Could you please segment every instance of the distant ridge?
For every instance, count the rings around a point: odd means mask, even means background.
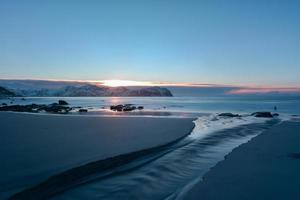
[[[0,86],[0,98],[7,97],[13,97],[17,95],[13,92],[5,88]]]
[[[99,85],[90,84],[78,82],[58,82],[54,81],[24,80],[0,80],[0,84],[7,88],[1,87],[3,91],[0,95],[4,97],[15,96],[47,97],[105,97],[119,96],[120,97],[145,97],[149,96],[156,97],[172,97],[173,95],[170,90],[166,88],[158,87],[141,87],[137,88],[131,87],[110,87]]]

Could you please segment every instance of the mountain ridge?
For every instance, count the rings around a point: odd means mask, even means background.
[[[35,86],[34,81],[32,82],[19,81],[15,82],[11,81],[7,81],[7,83],[0,81],[0,84],[4,85],[5,87],[0,86],[2,89],[0,92],[0,96],[5,97],[22,96],[27,97],[31,96],[32,97],[111,97],[115,96],[124,97],[146,97],[150,96],[155,97],[172,97],[173,95],[169,89],[156,86],[150,87],[133,88],[127,87],[111,87],[100,85],[91,84],[83,83],[65,83],[67,84],[54,82],[53,86],[48,82],[42,86],[40,85]],[[36,81],[36,84],[40,83],[40,81]]]

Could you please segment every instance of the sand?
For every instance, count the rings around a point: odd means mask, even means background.
[[[196,184],[182,199],[220,200],[261,200],[270,199],[275,200],[290,199],[300,199],[300,121],[286,121],[270,129],[253,139],[249,142],[240,146],[227,156],[225,160],[219,163],[204,176],[204,180]]]
[[[50,115],[15,113],[4,112],[0,114],[0,158],[1,162],[0,169],[0,199],[10,193],[29,187],[42,181],[48,177],[68,169],[83,165],[87,163],[137,151],[166,144],[181,138],[190,133],[194,126],[193,118],[161,118],[139,117],[112,117],[90,116]]]

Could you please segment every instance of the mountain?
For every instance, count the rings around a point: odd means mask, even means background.
[[[17,95],[13,92],[5,88],[0,86],[0,98],[13,97]]]
[[[137,88],[133,87],[110,87],[83,82],[58,81],[24,80],[0,80],[0,85],[4,86],[12,91],[17,95],[21,96],[42,97],[56,96],[67,97],[105,97],[116,96],[131,97],[138,96],[142,97],[151,96],[155,97],[168,96],[173,96],[171,92],[167,88],[155,87],[141,87]]]

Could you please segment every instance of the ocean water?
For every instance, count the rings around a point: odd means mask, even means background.
[[[27,97],[25,101],[20,98],[16,98],[12,101],[3,99],[0,103],[25,104],[29,104],[33,103],[40,104],[48,104],[56,102],[60,99],[66,100],[72,106],[79,106],[87,108],[91,111],[95,112],[98,111],[109,111],[109,105],[126,104],[132,104],[144,106],[145,111],[172,112],[204,113],[236,112],[237,113],[245,114],[258,111],[274,111],[274,106],[278,107],[276,112],[284,114],[300,114],[300,96],[224,96],[222,97]]]
[[[68,171],[68,176],[74,178],[72,185],[59,186],[60,184],[55,185],[44,183],[40,191],[58,191],[51,195],[51,199],[65,200],[88,199],[106,199],[110,200],[143,199],[155,200],[164,199],[168,200],[175,199],[184,199],[184,195],[196,183],[202,180],[203,175],[235,148],[284,120],[300,114],[300,97],[294,96],[285,96],[270,97],[254,96],[252,97],[141,97],[137,98],[131,97],[95,97],[87,98],[77,97],[55,98],[28,98],[24,100],[17,98],[13,100],[12,104],[28,104],[32,103],[47,104],[55,102],[59,99],[66,100],[72,106],[81,106],[89,109],[88,114],[115,114],[108,110],[110,105],[123,104],[132,104],[144,106],[146,111],[136,111],[135,114],[145,116],[143,112],[151,116],[161,116],[153,113],[172,113],[171,116],[196,116],[195,127],[191,134],[180,141],[140,156],[130,162],[107,171],[96,170],[91,162],[92,174],[78,181],[72,170]],[[216,113],[227,112],[249,114],[258,111],[268,111],[280,113],[279,118],[265,119],[246,116],[239,118],[226,118],[218,117]],[[58,183],[65,180],[64,174],[56,174]],[[75,172],[81,171],[80,167]],[[9,99],[5,103],[11,103]],[[26,195],[32,195],[28,191]],[[273,111],[276,105],[277,110]],[[186,115],[181,113],[190,113]]]

